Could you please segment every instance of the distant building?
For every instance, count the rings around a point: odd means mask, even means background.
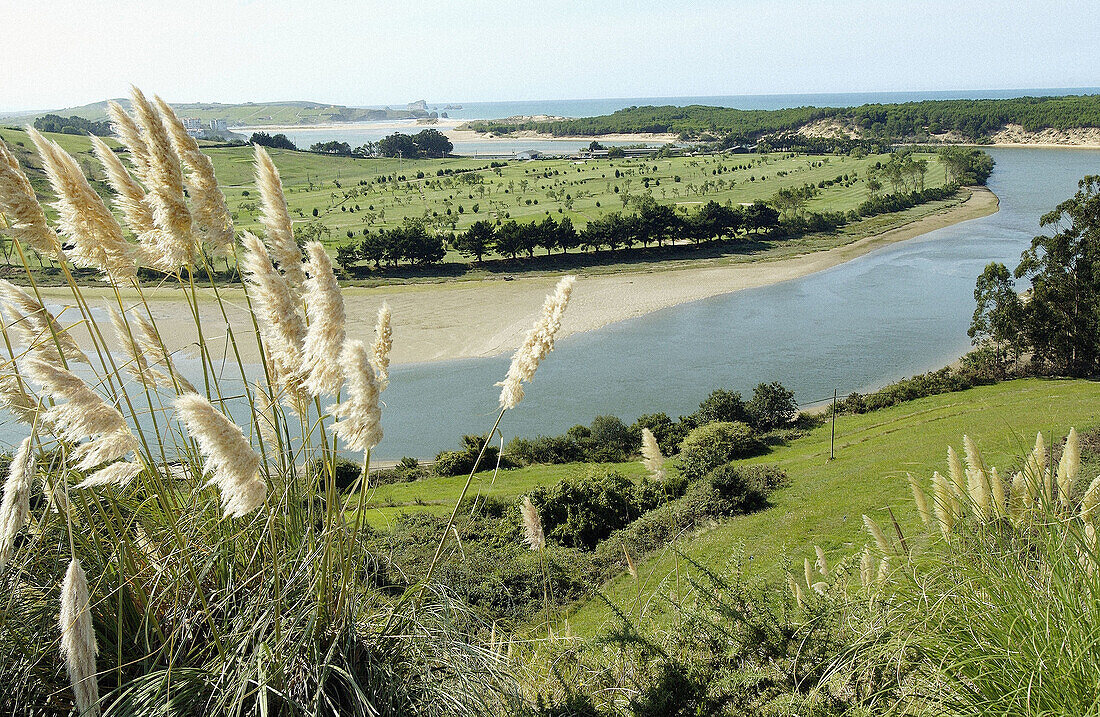
[[[226,119],[212,119],[210,122],[210,129],[214,132],[225,132],[228,128]]]
[[[514,157],[517,160],[531,160],[540,158],[543,153],[536,150],[525,150],[516,153]]]
[[[181,119],[186,130],[199,130],[203,129],[203,125],[202,120],[198,118],[189,117]]]

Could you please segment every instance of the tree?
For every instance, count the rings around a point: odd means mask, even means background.
[[[558,245],[559,234],[558,231],[558,224],[553,217],[548,215],[537,226],[536,240],[538,246],[545,249],[548,256]],[[532,227],[536,226],[532,223]]]
[[[347,142],[329,141],[328,142],[316,143],[310,146],[310,152],[335,155],[340,156],[352,156],[352,149]]]
[[[994,160],[990,155],[977,148],[948,147],[943,149],[939,152],[940,163],[944,166],[947,179],[950,182],[962,185],[984,185],[993,170]]]
[[[740,393],[717,388],[700,405],[698,410],[691,417],[692,422],[697,426],[715,422],[749,422],[750,417]]]
[[[571,248],[579,246],[580,237],[569,217],[565,217],[558,223],[557,230],[557,244],[562,250],[564,254]]]
[[[523,237],[524,229],[514,220],[509,220],[501,225],[495,233],[494,240],[494,250],[502,256],[507,255],[514,259],[519,252],[523,250]]]
[[[425,129],[413,136],[412,140],[417,150],[416,156],[432,158],[438,158],[445,157],[453,151],[453,145],[447,137],[436,129]]]
[[[994,360],[994,369],[999,376],[1003,375],[1005,364],[1009,351],[1013,352],[1017,359],[1022,350],[1021,335],[1024,309],[1016,290],[1012,275],[1003,263],[995,262],[989,264],[977,279],[974,294],[976,306],[968,333],[975,346],[989,346]]]
[[[639,224],[639,232],[643,242],[655,239],[660,246],[666,240],[674,237],[682,227],[682,221],[676,214],[672,206],[658,203],[651,198],[647,198],[640,203],[638,216]]]
[[[761,229],[767,231],[778,225],[779,213],[772,207],[758,201],[745,208],[744,213],[745,225],[755,233],[759,233]]]
[[[384,236],[380,233],[367,233],[362,241],[360,245],[360,253],[362,260],[374,263],[376,269],[381,268],[381,262],[387,258],[387,244]]]
[[[1060,227],[1060,231],[1035,237],[1014,273],[1017,278],[1028,278],[1032,286],[1031,295],[1026,305],[1024,332],[1036,358],[1050,365],[1055,371],[1074,376],[1094,375],[1100,368],[1100,176],[1087,176],[1079,182],[1079,190],[1069,199],[1041,218],[1041,227]]]
[[[457,236],[453,243],[455,249],[465,256],[473,256],[479,264],[482,260],[483,256],[493,247],[494,227],[489,221],[482,220],[476,222],[465,232]]]
[[[761,383],[757,385],[750,400],[746,405],[746,409],[750,417],[752,425],[759,430],[770,430],[781,427],[791,422],[797,413],[797,404],[794,398],[794,393],[778,382],[774,382],[770,384]]]
[[[415,158],[418,154],[418,149],[416,144],[410,135],[399,133],[394,133],[378,141],[378,153],[384,157],[394,157]]]
[[[348,243],[337,247],[335,259],[337,264],[346,272],[350,272],[351,269],[362,257],[359,243]]]
[[[260,131],[252,134],[249,140],[249,144],[267,147],[292,150],[296,151],[298,147],[284,134],[277,134],[273,136],[266,132]]]

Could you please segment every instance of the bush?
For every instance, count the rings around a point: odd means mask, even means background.
[[[679,465],[680,471],[689,481],[701,478],[715,468],[736,459],[754,455],[767,451],[766,446],[758,439],[749,425],[739,422],[716,422],[692,430],[684,440],[681,446]]]
[[[640,442],[640,432],[636,434],[617,417],[608,415],[596,416],[590,427],[590,437],[593,443],[588,453],[588,460],[593,461],[620,462],[624,461],[639,450]]]
[[[646,480],[636,485],[616,471],[593,472],[583,477],[563,480],[551,488],[537,488],[529,497],[538,509],[544,530],[547,537],[565,546],[591,550],[614,530],[624,527],[661,502],[661,488],[651,481]]]
[[[765,432],[787,425],[793,420],[797,412],[797,404],[791,391],[778,382],[774,382],[770,384],[761,383],[754,389],[753,396],[746,407],[750,420],[751,425],[757,430]]]
[[[750,512],[764,508],[767,503],[767,497],[772,491],[785,483],[786,475],[782,470],[772,466],[739,466],[729,463],[712,470],[705,478],[721,502],[717,507],[716,515],[731,515]]]
[[[719,389],[712,392],[700,405],[698,410],[692,416],[694,426],[699,426],[715,422],[750,422],[750,415],[740,393]]]
[[[444,451],[439,453],[436,458],[434,469],[438,475],[449,476],[468,474],[473,468],[478,455],[488,438],[488,435],[464,435],[462,439],[463,449],[458,451]],[[498,461],[501,468],[509,468],[516,467],[516,463],[500,455],[498,447],[488,444],[479,466],[479,470],[491,470],[497,467]]]
[[[662,412],[653,414],[646,414],[639,416],[630,429],[640,437],[643,428],[648,428],[653,434],[664,456],[671,456],[679,451],[679,446],[692,427],[683,422],[675,422],[666,414]]]

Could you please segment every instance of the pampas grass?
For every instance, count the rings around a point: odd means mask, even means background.
[[[39,402],[27,392],[20,377],[11,373],[1,373],[0,378],[0,405],[7,410],[19,421],[29,425],[33,424],[39,413]]]
[[[61,651],[75,695],[77,714],[81,717],[95,717],[100,714],[98,687],[96,679],[96,659],[98,649],[93,627],[88,586],[86,576],[79,560],[72,558],[62,584],[59,623],[61,634]]]
[[[873,519],[864,514],[862,517],[863,522],[868,532],[874,540],[880,551],[885,555],[893,553],[893,548],[880,527]]]
[[[122,212],[129,229],[139,237],[149,237],[158,230],[154,218],[145,190],[132,176],[115,152],[99,137],[91,136],[94,153],[104,168],[109,183],[116,195],[113,202]],[[144,242],[155,241],[154,239],[146,238]]]
[[[259,146],[255,146],[256,178],[261,198],[261,222],[265,228],[267,245],[279,268],[285,276],[289,287],[295,297],[300,296],[306,278],[302,266],[302,255],[295,240],[278,170],[265,150]]]
[[[75,160],[54,142],[45,138],[32,127],[26,130],[41,156],[46,173],[57,199],[54,205],[58,213],[58,223],[63,234],[71,239],[74,246],[66,252],[68,258],[75,264],[100,270],[115,284],[135,278],[137,268],[133,248],[125,238],[121,226],[90,185]]]
[[[383,302],[378,312],[375,330],[375,340],[371,348],[371,363],[377,375],[380,390],[384,391],[389,382],[389,354],[392,348],[392,341],[391,310],[387,302]]]
[[[32,353],[44,360],[56,363],[59,356],[66,361],[89,363],[89,360],[70,333],[62,328],[53,315],[36,299],[20,288],[6,280],[0,280],[0,302],[11,320],[11,325],[21,337],[23,342]]]
[[[21,443],[14,455],[9,468],[8,476],[4,484],[2,501],[0,501],[0,568],[4,567],[12,556],[17,534],[30,517],[30,501],[31,481],[35,468],[35,464],[31,438],[27,437]]]
[[[262,506],[266,497],[267,485],[259,476],[260,457],[252,448],[240,428],[212,405],[210,401],[196,394],[185,394],[176,399],[176,408],[190,433],[196,440],[206,460],[205,472],[211,476],[210,483],[219,486],[225,517],[242,517]]]
[[[213,164],[207,156],[201,152],[195,139],[189,135],[174,110],[158,96],[154,97],[156,104],[176,154],[188,171],[184,181],[193,204],[192,219],[215,254],[226,254],[231,252],[234,244],[234,229],[231,214],[215,177]]]
[[[147,188],[155,222],[160,231],[155,236],[160,241],[149,247],[159,270],[170,273],[191,262],[195,248],[191,213],[186,203],[180,157],[175,151],[161,114],[136,86],[130,94],[136,118],[142,132],[142,139],[148,152]]]
[[[501,386],[500,405],[505,410],[513,408],[524,398],[524,390],[522,384],[531,382],[540,363],[553,349],[556,334],[560,327],[562,317],[567,306],[575,280],[574,276],[569,275],[562,278],[558,283],[553,293],[549,295],[544,303],[541,314],[532,328],[527,333],[524,342],[515,353],[505,379],[496,385]]]
[[[128,151],[133,169],[139,180],[148,183],[152,181],[149,174],[150,159],[149,150],[143,139],[141,130],[133,119],[119,103],[110,100],[107,110],[115,136]]]
[[[338,420],[333,425],[333,431],[350,449],[365,452],[377,445],[383,437],[378,383],[365,345],[359,340],[350,340],[345,342],[339,357],[339,361],[348,395],[344,401],[327,409]]]
[[[332,359],[340,354],[345,338],[345,312],[343,298],[329,257],[320,242],[311,242],[305,246],[308,257],[305,295],[309,325],[303,345],[301,373],[306,376],[304,386],[314,396],[325,394],[335,395],[342,385],[343,377],[339,363]]]
[[[655,437],[649,428],[642,428],[642,437],[641,450],[643,458],[642,462],[647,471],[649,471],[652,477],[659,482],[664,480],[665,474],[664,469],[665,457],[662,453]]]
[[[38,202],[31,184],[20,168],[18,162],[1,139],[0,141],[0,211],[7,219],[12,237],[17,241],[25,243],[40,253],[51,258],[58,256],[61,247],[56,232],[48,226],[45,214]]]
[[[1071,428],[1067,436],[1056,474],[1060,502],[1065,509],[1071,506],[1073,494],[1080,468],[1080,446],[1078,434],[1075,429]]]
[[[521,508],[525,534],[524,541],[532,551],[541,551],[545,544],[545,538],[539,513],[531,501],[529,496],[525,496]]]

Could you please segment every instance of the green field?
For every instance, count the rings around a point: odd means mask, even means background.
[[[882,155],[863,157],[774,154],[575,161],[565,159],[507,162],[505,166],[490,169],[486,160],[458,158],[412,160],[338,157],[273,149],[271,155],[280,169],[291,214],[296,225],[318,222],[324,227],[323,239],[331,248],[369,231],[397,227],[408,217],[423,218],[438,231],[462,231],[476,220],[534,222],[549,214],[558,219],[569,217],[578,229],[610,211],[633,211],[631,200],[647,196],[689,212],[709,200],[739,204],[770,199],[778,190],[849,177],[823,189],[804,206],[806,211],[850,211],[868,197],[867,173],[874,164],[886,160]],[[253,182],[253,155],[250,147],[206,147],[239,229],[258,229],[258,195]],[[53,135],[94,179],[103,177],[86,138],[67,135]],[[25,152],[33,146],[23,131],[0,127],[0,136],[34,167],[40,166],[36,157]],[[923,155],[930,161],[926,187],[941,186],[945,181],[944,169],[934,155]],[[48,191],[42,176],[32,177],[41,192]],[[468,261],[452,250],[444,261]],[[472,169],[481,171],[439,176],[440,172]],[[890,216],[873,227],[910,217]]]
[[[436,515],[449,515],[468,476],[450,477],[434,477],[408,483],[380,485],[369,492],[364,517],[375,528],[386,529],[397,514],[426,512]],[[595,470],[612,469],[631,479],[638,479],[646,474],[639,461],[622,464],[575,464],[534,466],[500,471],[494,479],[492,470],[478,473],[470,487],[469,497],[477,495],[507,500],[519,498],[535,487],[552,485],[565,478]]]
[[[921,399],[872,413],[837,418],[836,459],[829,462],[829,425],[822,426],[810,434],[751,462],[777,464],[787,471],[791,485],[773,494],[770,508],[753,514],[736,517],[687,538],[678,546],[685,555],[711,568],[723,568],[743,553],[749,573],[781,581],[781,571],[791,559],[800,567],[803,557],[812,557],[814,543],[822,546],[831,563],[860,551],[868,539],[860,517],[865,513],[888,527],[890,506],[907,534],[921,529],[905,476],[908,471],[928,484],[934,470],[945,471],[948,444],[961,451],[964,432],[977,441],[987,464],[999,467],[1003,476],[1031,450],[1037,430],[1060,443],[1071,426],[1081,431],[1100,425],[1100,382],[1026,379]],[[579,635],[593,635],[612,615],[603,600],[593,599],[567,615],[571,628]],[[674,572],[673,556],[666,554],[639,565],[643,602]],[[625,575],[603,586],[602,593],[616,605],[629,607],[635,599],[635,582]],[[1080,479],[1087,482],[1095,477],[1096,465],[1085,469]]]

